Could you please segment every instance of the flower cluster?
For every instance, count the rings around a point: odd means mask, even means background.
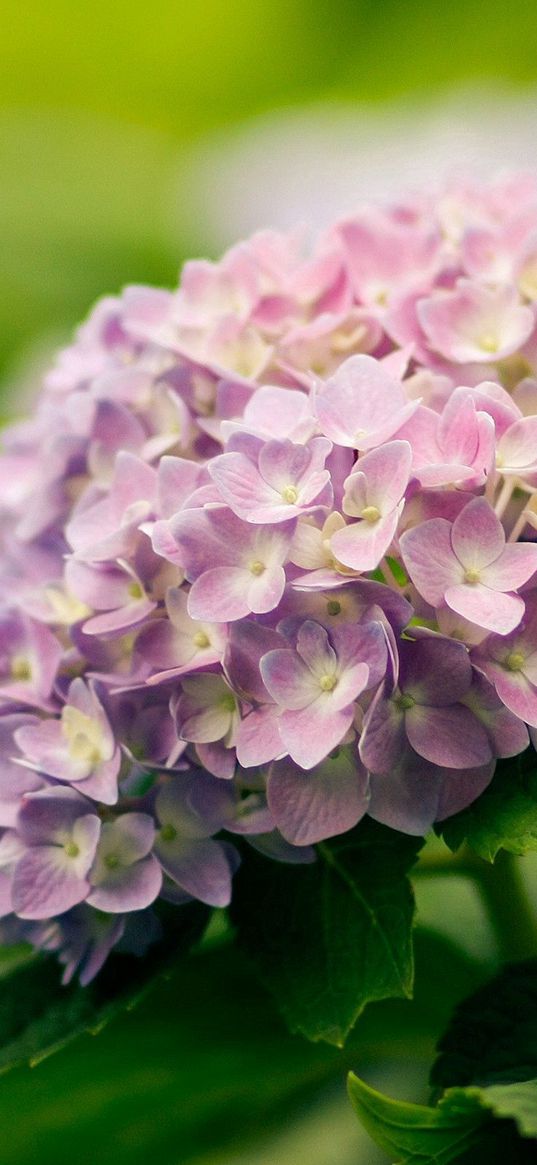
[[[101,302],[46,378],[33,419],[7,429],[0,465],[0,526],[3,550],[0,580],[0,885],[4,932],[58,951],[67,971],[89,981],[115,944],[150,939],[156,924],[150,908],[159,896],[179,904],[195,898],[215,907],[228,904],[238,857],[234,834],[280,861],[312,861],[314,843],[352,828],[365,815],[415,835],[470,803],[489,784],[497,758],[518,755],[537,731],[537,259],[537,182],[518,176],[483,189],[461,184],[386,210],[370,206],[335,226],[308,249],[305,236],[262,233],[230,250],[219,263],[190,262],[175,293],[134,286]]]

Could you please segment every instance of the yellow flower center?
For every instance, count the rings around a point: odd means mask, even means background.
[[[193,638],[193,642],[196,647],[201,649],[210,646],[210,640],[205,631],[199,631],[194,634]]]
[[[10,669],[11,679],[18,681],[26,681],[31,679],[32,671],[28,658],[21,654],[15,654],[11,660]]]
[[[498,339],[491,333],[486,333],[479,337],[478,345],[485,352],[493,354],[497,352],[499,347]]]
[[[166,842],[170,842],[176,839],[177,835],[177,831],[175,827],[170,823],[163,825],[160,831],[160,837],[162,841]]]
[[[321,676],[319,682],[321,690],[325,692],[329,692],[333,690],[337,683],[337,677],[333,674],[326,674]]]
[[[380,519],[381,515],[380,510],[375,505],[365,506],[360,515],[362,519],[371,524],[376,523]]]
[[[477,584],[480,580],[480,572],[475,568],[468,568],[464,574],[464,582],[471,584]]]
[[[415,701],[412,696],[403,693],[396,697],[394,701],[396,705],[400,710],[405,711],[410,709],[415,705]]]
[[[101,727],[98,722],[70,705],[66,705],[63,710],[61,719],[62,723],[62,732],[67,741],[69,754],[74,761],[85,762],[91,769],[100,764],[103,759],[103,741]]]
[[[296,504],[298,497],[298,492],[296,488],[291,485],[286,485],[281,492],[282,499],[289,504]]]
[[[507,656],[505,663],[508,669],[512,671],[520,671],[524,665],[525,661],[525,657],[522,652],[513,651]]]
[[[251,573],[256,576],[263,574],[266,568],[264,563],[259,560],[255,560],[250,563],[249,569]]]

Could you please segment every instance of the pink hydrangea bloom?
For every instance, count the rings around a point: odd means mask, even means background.
[[[537,740],[537,472],[537,185],[522,176],[481,188],[455,182],[433,195],[390,208],[364,208],[309,243],[304,232],[263,232],[231,249],[220,261],[188,263],[176,292],[137,287],[101,301],[46,377],[33,418],[5,431],[0,459],[0,910],[14,936],[57,951],[68,980],[76,972],[87,983],[141,915],[142,946],[154,936],[158,900],[225,906],[231,899],[237,836],[279,861],[312,861],[316,842],[352,829],[364,815],[414,835],[470,804],[491,781],[497,758],[515,756]]]

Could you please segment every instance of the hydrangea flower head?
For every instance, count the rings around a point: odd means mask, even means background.
[[[228,905],[241,846],[251,843],[281,861],[311,861],[315,843],[354,828],[365,814],[403,832],[418,834],[477,799],[493,776],[496,760],[522,752],[537,730],[537,341],[535,278],[536,204],[523,176],[510,182],[507,200],[501,183],[480,189],[455,184],[404,208],[365,208],[308,244],[303,235],[263,232],[240,244],[216,263],[189,262],[176,292],[136,287],[101,301],[46,377],[32,419],[5,430],[0,458],[0,907],[12,933],[58,952],[67,980],[76,972],[87,983],[125,933],[157,934],[158,900]]]

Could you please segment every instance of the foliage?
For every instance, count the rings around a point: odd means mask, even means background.
[[[378,1145],[403,1165],[445,1165],[449,1162],[500,1162],[505,1159],[522,1162],[535,1160],[535,1148],[524,1142],[537,1140],[537,961],[529,961],[509,967],[459,1005],[439,1045],[439,1054],[430,1076],[436,1088],[437,1104],[433,1108],[390,1099],[372,1089],[351,1072],[349,1079],[349,1092],[352,1103],[360,1119]]]
[[[132,1010],[169,970],[172,963],[200,937],[207,922],[208,910],[199,904],[193,904],[181,912],[167,911],[164,937],[151,948],[143,958],[115,953],[108,961],[102,973],[88,988],[74,984],[63,988],[56,960],[28,954],[26,962],[22,956],[2,979],[0,994],[0,1072],[25,1063],[33,1066],[83,1032],[99,1033],[121,1010]]]
[[[466,809],[441,823],[440,830],[446,842],[452,850],[456,850],[465,840],[478,855],[488,861],[493,861],[501,849],[518,855],[537,850],[537,757],[533,748],[529,748],[526,752],[517,757],[498,762],[493,782],[476,801]]]
[[[323,1039],[341,1046],[367,1002],[395,996],[410,997],[412,989],[413,969],[411,938],[413,899],[410,885],[404,876],[415,859],[420,842],[365,820],[353,832],[319,845],[316,863],[299,867],[277,866],[256,854],[247,855],[237,879],[233,915],[241,941],[253,959],[264,983],[272,992],[292,1031],[299,1031],[313,1040]]]

